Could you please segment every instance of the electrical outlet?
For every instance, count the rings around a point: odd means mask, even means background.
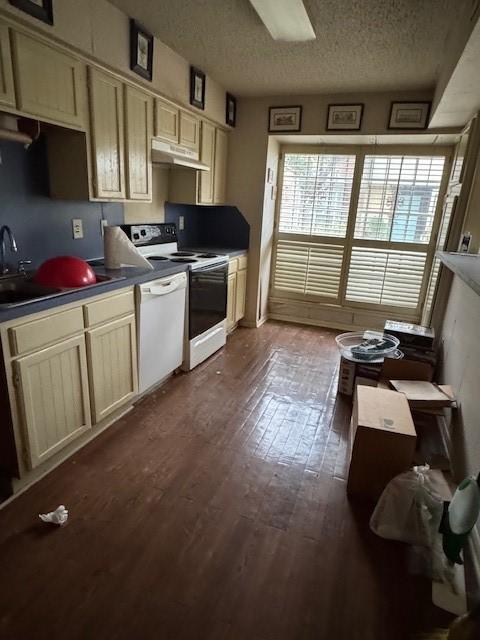
[[[83,223],[82,219],[72,219],[72,226],[73,238],[76,239],[81,239],[84,237],[83,230]]]
[[[105,219],[101,219],[100,223],[100,227],[101,235],[104,236],[104,231],[106,226],[107,228],[108,224],[108,221]]]
[[[184,216],[179,216],[179,231],[184,230],[185,226],[185,223]]]

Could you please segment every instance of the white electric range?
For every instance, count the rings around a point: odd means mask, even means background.
[[[140,253],[154,264],[160,261],[186,264],[188,268],[188,285],[186,307],[184,358],[182,366],[183,370],[191,370],[226,344],[226,321],[228,266],[228,255],[178,250],[176,227],[173,223],[154,224],[121,225],[124,231]]]

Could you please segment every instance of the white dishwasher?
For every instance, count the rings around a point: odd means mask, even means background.
[[[142,393],[161,382],[182,364],[183,359],[187,273],[182,272],[171,276],[158,279],[137,286],[138,332],[139,390]]]

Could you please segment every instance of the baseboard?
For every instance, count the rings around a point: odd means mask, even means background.
[[[346,331],[352,331],[360,328],[358,326],[352,325],[314,319],[301,317],[296,317],[288,315],[277,314],[269,314],[268,319],[273,320],[290,323],[334,329]]]
[[[270,316],[265,315],[265,316],[259,319],[260,320],[251,321],[245,320],[241,320],[239,324],[244,327],[251,328],[258,328],[264,324],[269,318],[270,320]]]

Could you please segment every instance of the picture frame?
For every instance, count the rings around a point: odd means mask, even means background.
[[[427,127],[431,106],[431,102],[426,101],[424,102],[392,102],[391,105],[388,125],[388,129],[426,129]]]
[[[328,104],[326,130],[329,131],[359,131],[361,128],[364,107],[364,103],[359,103],[355,104]]]
[[[130,69],[147,80],[152,81],[153,71],[153,57],[154,37],[135,20],[130,18]]]
[[[50,25],[54,25],[52,0],[9,0],[11,5],[40,20]]]
[[[236,121],[236,98],[232,95],[226,92],[226,124],[230,126],[235,127]]]
[[[205,73],[196,67],[190,66],[190,104],[202,110],[206,109],[205,108],[206,79]]]
[[[301,131],[302,113],[302,106],[296,105],[294,106],[289,106],[269,107],[269,111],[268,132],[297,132]]]

